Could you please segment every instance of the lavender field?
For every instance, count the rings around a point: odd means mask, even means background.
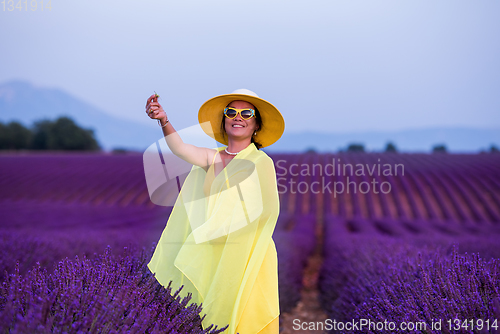
[[[323,260],[317,284],[321,305],[328,317],[344,323],[365,320],[374,322],[419,323],[421,327],[409,330],[373,328],[369,329],[319,328],[322,324],[302,323],[299,332],[325,331],[352,333],[496,333],[500,324],[500,154],[480,154],[476,155],[363,153],[309,154],[272,154],[277,173],[281,212],[274,236],[278,252],[280,307],[282,313],[291,312],[300,300],[304,269],[310,256],[319,254]],[[84,333],[203,333],[199,326],[203,309],[158,284],[146,266],[168,218],[170,208],[156,206],[149,200],[141,155],[30,153],[32,154],[0,154],[0,272],[2,283],[0,294],[0,327],[4,333],[47,333],[51,332]],[[219,333],[228,324],[215,324],[204,333]],[[442,319],[442,328],[436,328],[437,319]]]

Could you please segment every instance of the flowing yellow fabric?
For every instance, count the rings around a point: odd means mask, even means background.
[[[272,236],[279,213],[279,201],[274,164],[271,158],[252,144],[237,154],[218,175],[214,175],[213,162],[207,172],[199,166],[193,166],[183,185],[148,267],[155,274],[159,283],[166,287],[171,280],[174,290],[183,285],[182,296],[192,293],[192,301],[203,305],[203,313],[207,314],[203,322],[204,329],[212,323],[221,327],[230,324],[225,333],[255,334],[279,333],[279,309],[277,255]],[[220,151],[225,148],[216,148]]]

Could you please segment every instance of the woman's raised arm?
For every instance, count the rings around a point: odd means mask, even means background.
[[[195,146],[187,143],[184,143],[179,135],[168,120],[167,115],[158,101],[158,94],[153,94],[148,99],[146,105],[146,112],[151,119],[156,119],[160,122],[166,142],[171,151],[177,156],[190,163],[201,167],[207,170],[215,152],[213,149]]]

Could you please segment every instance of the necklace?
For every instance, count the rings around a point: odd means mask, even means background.
[[[226,147],[225,149],[225,152],[230,155],[236,155],[240,152],[233,153],[228,151]]]

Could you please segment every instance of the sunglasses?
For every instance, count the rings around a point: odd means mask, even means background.
[[[251,118],[255,116],[255,111],[252,109],[238,109],[230,107],[226,107],[224,110],[224,114],[227,118],[234,119],[238,114],[239,113],[242,119],[246,120]]]

